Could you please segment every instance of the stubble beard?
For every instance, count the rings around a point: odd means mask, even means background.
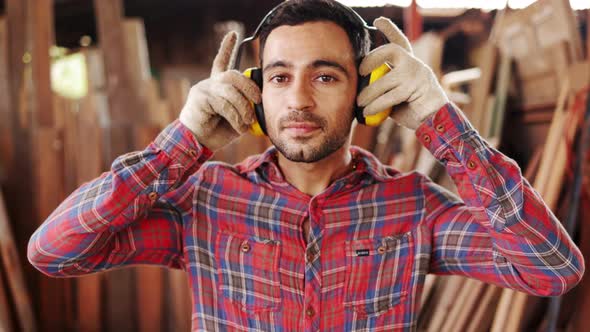
[[[336,129],[330,133],[326,133],[327,124],[325,120],[310,113],[298,112],[294,112],[280,122],[288,120],[312,121],[320,125],[322,138],[320,142],[313,144],[312,141],[317,140],[317,137],[308,138],[304,137],[297,138],[295,143],[291,143],[277,135],[269,135],[270,141],[285,158],[293,162],[313,163],[322,160],[339,149],[348,141],[352,124],[352,118],[343,120],[347,122],[336,123]],[[279,129],[282,130],[282,125]]]

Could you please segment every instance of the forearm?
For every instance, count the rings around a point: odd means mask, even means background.
[[[133,248],[143,247],[139,242],[130,247],[129,242],[142,241],[141,237],[133,238],[135,231],[128,228],[137,222],[153,222],[149,227],[165,226],[165,219],[173,219],[179,214],[171,212],[158,212],[156,217],[150,215],[159,198],[168,194],[187,180],[188,176],[196,171],[205,160],[210,156],[210,152],[199,145],[187,129],[177,121],[169,126],[143,151],[125,154],[114,161],[110,171],[83,185],[71,194],[47,219],[31,237],[28,247],[28,258],[33,265],[46,274],[57,275],[67,275],[88,270],[90,261],[94,267],[102,262],[98,256],[106,256],[115,248],[122,256]],[[176,202],[172,199],[165,201],[175,209],[190,209],[189,202]]]
[[[583,274],[584,264],[581,254],[564,229],[540,197],[522,176],[520,169],[515,162],[490,146],[474,130],[461,112],[448,106],[429,118],[417,131],[418,137],[440,162],[444,163],[449,174],[453,179],[472,221],[481,225],[490,237],[489,250],[475,248],[486,242],[480,240],[478,245],[467,242],[457,247],[465,251],[465,256],[471,256],[472,264],[488,264],[487,268],[481,267],[479,271],[494,273],[499,283],[540,295],[554,295],[563,293],[576,284]],[[479,261],[473,253],[478,251],[488,254]],[[443,219],[458,218],[453,214],[438,216]],[[451,230],[439,227],[440,232],[450,232]]]

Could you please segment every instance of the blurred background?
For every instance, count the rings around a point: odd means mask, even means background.
[[[108,170],[113,159],[122,153],[145,148],[165,126],[177,118],[191,85],[206,77],[222,36],[231,29],[249,36],[267,12],[281,1],[269,0],[3,0],[0,9],[0,331],[189,331],[191,304],[184,272],[144,266],[111,271],[74,279],[52,279],[40,274],[25,259],[28,238],[66,196],[81,184]],[[344,0],[369,22],[380,15],[391,18],[412,41],[415,53],[434,70],[451,99],[463,109],[480,133],[494,146],[517,161],[525,175],[564,224],[586,257],[590,257],[590,201],[588,175],[590,48],[590,0],[433,0],[363,1]],[[429,276],[423,293],[420,331],[586,331],[590,325],[590,290],[586,278],[573,291],[560,298],[538,298],[459,277]],[[372,152],[383,161],[403,171],[417,169],[453,191],[455,187],[443,169],[418,142],[413,133],[388,121],[378,128],[356,126],[352,142]],[[265,139],[246,135],[216,154],[213,158],[233,163],[265,149],[270,143]],[[243,68],[257,64],[257,42],[253,42],[242,61]]]

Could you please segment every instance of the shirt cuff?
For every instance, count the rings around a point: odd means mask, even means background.
[[[436,158],[440,160],[446,152],[452,142],[462,136],[477,134],[475,130],[464,114],[456,107],[451,103],[447,103],[440,109],[426,118],[416,130],[416,135],[419,140]]]
[[[212,156],[213,152],[209,149],[197,141],[192,132],[177,119],[165,128],[157,137],[154,142],[156,146],[167,154],[171,159],[187,168],[191,168],[194,164],[202,164]]]

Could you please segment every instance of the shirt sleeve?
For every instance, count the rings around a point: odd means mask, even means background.
[[[136,264],[153,264],[180,268],[184,267],[182,252],[182,226],[192,214],[192,193],[197,176],[193,175],[213,153],[197,142],[191,132],[177,120],[164,129],[150,145],[142,151],[132,152],[118,157],[113,163],[110,171],[83,185],[73,192],[47,219],[34,233],[29,240],[27,256],[32,265],[46,275],[60,277],[87,274],[125,265]]]
[[[582,255],[561,224],[521,173],[520,167],[514,161],[493,148],[475,131],[462,112],[448,103],[441,110],[427,118],[416,131],[417,137],[445,167],[458,189],[461,200],[425,178],[422,185],[425,198],[426,222],[432,231],[432,241],[431,272],[439,274],[458,274],[539,296],[556,296],[565,293],[581,280],[585,267]]]

